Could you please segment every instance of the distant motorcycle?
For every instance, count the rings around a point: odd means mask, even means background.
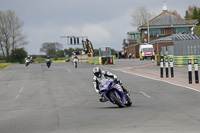
[[[132,104],[132,102],[129,96],[124,94],[122,87],[118,84],[115,83],[109,79],[108,78],[106,82],[106,79],[100,89],[100,93],[104,95],[104,97],[112,103],[118,105],[118,107],[122,108],[126,106],[131,106]]]
[[[33,64],[34,62],[33,58],[32,60],[31,58],[30,63]]]
[[[49,59],[47,59],[46,62],[47,67],[50,68],[51,64],[51,60]]]
[[[70,60],[71,59],[67,59],[66,62],[69,62]]]
[[[25,62],[26,67],[30,64],[30,60],[26,59]]]

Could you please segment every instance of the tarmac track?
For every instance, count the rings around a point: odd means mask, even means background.
[[[116,74],[123,82],[125,87],[130,91],[133,102],[133,106],[122,109],[108,102],[104,103],[99,102],[99,96],[94,90],[92,82],[93,75],[92,72],[93,65],[82,63],[78,63],[78,68],[74,68],[72,63],[53,63],[50,69],[48,69],[45,64],[32,64],[26,68],[25,65],[16,65],[10,66],[0,72],[0,133],[95,133],[123,133],[134,133],[132,132],[141,133],[159,133],[163,132],[174,133],[199,133],[200,129],[200,93],[186,88],[173,85],[160,81],[153,80],[146,78],[114,70],[119,67],[124,67],[143,64],[146,62],[139,62],[119,60],[116,65],[100,66]]]

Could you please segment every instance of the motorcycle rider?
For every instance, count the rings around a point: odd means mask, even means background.
[[[50,64],[52,62],[50,57],[48,56],[47,55],[46,62],[50,61]]]
[[[129,95],[128,91],[125,89],[121,81],[117,79],[117,76],[116,75],[111,73],[112,72],[106,71],[100,71],[102,70],[98,67],[94,67],[96,68],[93,68],[93,75],[94,73],[93,81],[94,87],[96,92],[100,94],[99,92],[100,88],[100,86],[103,84],[101,83],[103,79],[105,79],[109,78],[113,79],[113,81],[121,86],[125,95]],[[99,100],[101,101],[99,102],[106,102],[107,100],[103,95],[102,93]]]
[[[30,56],[27,56],[25,59],[25,63],[28,62],[26,63],[30,63]]]
[[[80,59],[76,56],[73,57],[75,58],[71,59],[75,62],[75,60],[79,60]]]
[[[72,60],[75,66],[75,62],[77,62],[78,64],[79,58],[75,55]]]
[[[25,58],[25,62],[26,60],[30,61],[30,56],[28,56]]]
[[[33,57],[30,57],[30,62],[33,63],[34,63]]]

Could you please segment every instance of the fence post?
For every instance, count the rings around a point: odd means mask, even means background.
[[[161,55],[160,60],[160,75],[162,79],[163,77],[163,57]]]
[[[166,58],[165,61],[166,73],[166,74],[167,79],[169,75],[168,72],[168,58]]]
[[[170,67],[171,73],[171,77],[175,77],[174,76],[173,63],[173,58],[170,58]]]
[[[191,59],[188,59],[188,74],[189,84],[192,84],[192,68]]]
[[[195,77],[195,82],[198,83],[199,83],[198,69],[198,60],[196,59],[194,59],[194,63]]]

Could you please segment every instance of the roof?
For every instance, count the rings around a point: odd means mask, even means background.
[[[140,33],[139,31],[130,31],[128,32],[127,33],[127,34]]]
[[[154,40],[153,40],[148,43],[154,44],[152,43],[161,42],[170,42],[184,40],[193,40],[200,39],[200,37],[196,36],[198,35],[186,34],[176,34],[166,37],[161,38]]]
[[[183,19],[180,17],[171,13],[166,11],[167,12],[164,12],[155,17],[146,23],[139,27],[146,27],[149,22],[150,27],[151,26],[163,26],[170,25],[168,26],[179,25],[191,25],[196,24],[198,23],[198,19],[191,20],[187,20]]]

